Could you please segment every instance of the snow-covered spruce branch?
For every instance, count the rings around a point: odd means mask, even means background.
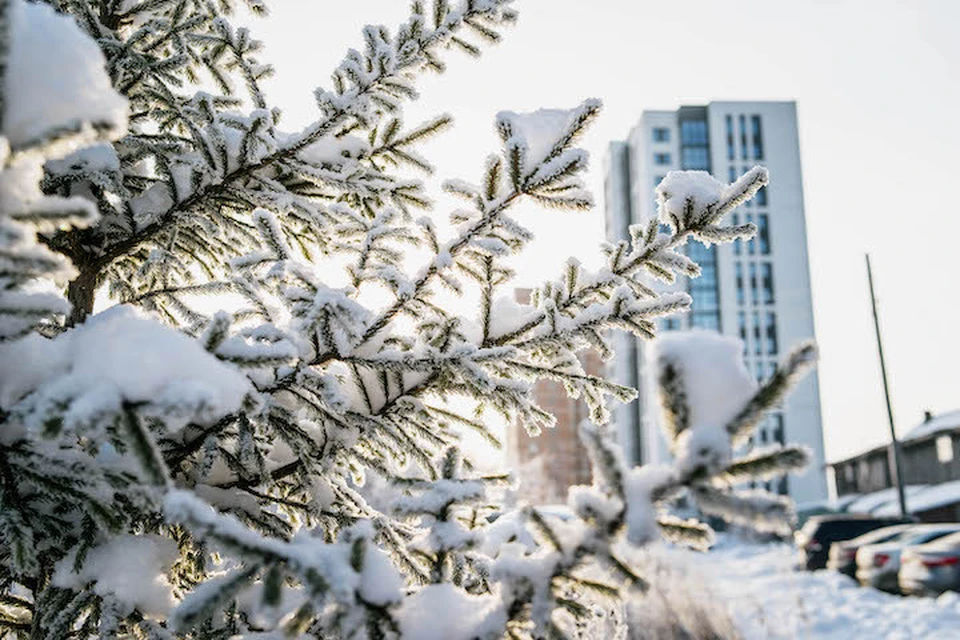
[[[489,159],[483,181],[483,190],[461,181],[448,181],[443,185],[448,191],[466,198],[476,205],[476,215],[465,213],[460,219],[465,228],[436,252],[436,257],[427,264],[415,278],[405,294],[369,324],[360,342],[367,341],[383,329],[412,300],[416,300],[430,282],[442,272],[455,266],[462,254],[479,247],[488,251],[507,251],[507,245],[499,234],[521,244],[529,235],[503,213],[523,195],[557,206],[579,208],[590,205],[591,200],[576,176],[586,168],[586,153],[570,146],[599,112],[600,101],[588,100],[570,112],[557,112],[562,120],[545,137],[540,131],[524,131],[524,121],[515,114],[505,113],[498,118],[498,129],[504,144],[503,160],[494,156]],[[554,195],[547,190],[563,186],[573,193]],[[504,165],[510,178],[504,186]]]
[[[816,349],[811,343],[802,343],[788,354],[772,377],[757,388],[740,361],[740,345],[736,340],[708,334],[692,334],[661,341],[658,366],[660,395],[664,413],[664,430],[675,457],[674,470],[657,488],[658,493],[669,495],[684,487],[704,512],[747,526],[779,533],[789,532],[793,523],[792,507],[789,499],[762,491],[745,491],[731,487],[750,481],[765,480],[801,471],[809,464],[809,450],[798,446],[774,446],[750,451],[738,458],[733,452],[750,438],[767,412],[781,402],[811,368],[816,358]],[[707,412],[700,397],[711,386],[723,386],[728,405]],[[702,362],[713,362],[715,367],[706,371]],[[724,360],[734,363],[723,371],[721,364]]]
[[[722,227],[722,217],[767,178],[760,169],[727,187],[693,174],[671,175],[661,190],[661,222],[674,230],[660,235],[656,221],[607,251],[608,269],[595,275],[570,262],[562,278],[534,292],[531,306],[498,294],[513,276],[504,258],[524,248],[532,234],[510,216],[512,204],[525,197],[550,207],[585,208],[591,200],[580,179],[588,158],[575,142],[600,105],[592,100],[574,109],[498,115],[502,153],[488,159],[479,184],[447,182],[469,205],[453,214],[454,233],[442,239],[428,216],[414,221],[407,208],[425,204],[418,186],[390,170],[427,167],[411,146],[448,125],[444,116],[404,134],[399,104],[412,96],[411,73],[423,63],[436,68],[445,43],[476,53],[457,33],[470,28],[489,40],[513,16],[506,1],[414,3],[414,17],[391,36],[379,27],[365,30],[366,53],[351,52],[335,74],[335,91],[318,96],[325,117],[296,137],[283,136],[257,84],[270,70],[259,62],[259,45],[225,19],[219,4],[186,0],[56,4],[95,37],[101,49],[44,4],[0,0],[0,69],[4,69],[2,133],[16,152],[0,156],[0,185],[11,197],[0,202],[0,246],[17,269],[2,275],[0,369],[0,588],[0,629],[27,637],[213,638],[268,633],[320,637],[451,638],[539,638],[583,635],[601,597],[612,609],[657,578],[639,571],[630,549],[665,536],[700,548],[710,543],[708,527],[670,514],[670,501],[685,491],[711,513],[781,531],[790,505],[766,494],[743,494],[730,486],[801,467],[804,452],[790,447],[733,456],[731,440],[748,437],[761,413],[777,403],[810,357],[793,357],[776,378],[732,409],[705,421],[695,399],[702,381],[675,361],[673,397],[675,466],[627,470],[605,428],[583,428],[594,471],[594,486],[571,490],[567,519],[534,507],[509,509],[487,492],[506,478],[482,473],[459,453],[460,429],[471,429],[495,442],[483,412],[493,410],[534,431],[554,420],[532,398],[532,382],[552,379],[589,402],[593,421],[604,422],[608,397],[625,400],[632,391],[586,373],[577,355],[587,348],[607,355],[606,333],[624,329],[649,338],[655,317],[687,307],[685,296],[655,296],[645,277],[696,276],[698,267],[678,250],[688,238],[721,242],[753,229]],[[105,276],[121,304],[62,331],[63,298],[33,288],[75,278],[90,297]],[[434,296],[439,283],[458,293],[473,285],[482,292],[478,317],[461,317]],[[21,61],[47,56],[72,70],[77,86],[16,87],[61,76],[32,73]],[[180,95],[199,72],[211,72],[224,95]],[[428,248],[432,259],[410,278],[405,272],[407,249]],[[259,110],[244,117],[231,85],[238,78]],[[199,310],[190,299],[202,296],[231,305],[231,313]],[[379,286],[394,298],[370,307],[363,293]],[[25,112],[45,126],[21,131]],[[94,224],[93,230],[56,233],[70,226]],[[79,278],[62,256],[78,256]],[[171,224],[139,236],[166,215]]]
[[[241,185],[249,179],[255,184],[276,184],[264,171],[275,168],[306,172],[310,169],[296,158],[325,137],[339,136],[359,126],[366,128],[375,125],[384,113],[397,111],[401,100],[417,97],[410,80],[412,72],[424,66],[442,71],[437,51],[451,43],[474,53],[478,50],[458,33],[466,29],[489,41],[497,38],[496,29],[513,21],[516,15],[509,7],[511,0],[467,0],[454,8],[447,2],[435,3],[432,29],[420,3],[415,3],[412,17],[391,36],[384,27],[370,27],[365,31],[366,53],[351,51],[334,75],[335,91],[316,90],[316,98],[325,117],[286,141],[277,139],[270,114],[257,114],[250,126],[235,117],[229,126],[239,128],[243,135],[238,160],[229,159],[229,140],[218,130],[184,117],[177,121],[191,133],[179,143],[174,136],[167,145],[182,146],[192,138],[192,146],[206,156],[197,170],[192,171],[191,185],[181,187],[174,167],[160,166],[169,176],[158,183],[150,200],[144,201],[150,216],[142,221],[127,207],[124,233],[85,234],[80,242],[63,233],[49,240],[50,246],[74,259],[87,278],[78,281],[71,300],[88,305],[104,269],[160,236],[167,236],[180,219],[197,209],[223,205],[217,203],[250,191]],[[211,38],[221,40],[212,45],[218,56],[189,55],[204,60],[226,90],[230,87],[216,63],[222,49],[251,48],[250,39],[243,29],[235,34],[221,16],[209,26],[206,14],[191,21],[181,13],[177,17],[188,21],[193,28],[201,22],[216,33],[194,39],[209,45]],[[404,136],[388,150],[393,157],[405,154],[403,148],[440,128],[436,120]],[[149,18],[163,19],[168,8],[144,8],[146,24],[129,37],[133,42],[145,39],[141,35],[168,23],[151,22]],[[122,26],[137,17],[128,14],[108,21],[115,30],[113,37],[102,40],[109,53],[124,42]],[[235,104],[229,100],[210,100],[200,96],[207,120],[218,118],[216,108]],[[67,8],[76,9],[94,31],[99,17],[88,10],[87,2],[70,3]],[[194,69],[183,60],[171,61],[172,70],[192,80]],[[425,202],[400,184],[400,191],[393,195],[421,205]],[[251,64],[236,64],[250,86]],[[254,82],[251,87],[255,104],[264,101]],[[178,106],[170,105],[177,113],[186,113]],[[149,64],[141,59],[136,66]],[[213,179],[202,177],[213,172]]]
[[[754,224],[727,226],[721,225],[723,217],[748,200],[769,181],[769,173],[763,167],[755,167],[726,187],[704,172],[675,172],[657,188],[660,205],[659,219],[651,220],[646,226],[632,225],[630,242],[623,240],[606,248],[608,263],[606,269],[595,275],[587,274],[575,263],[570,264],[562,280],[544,285],[542,299],[549,299],[558,312],[577,311],[595,302],[608,299],[611,291],[622,285],[641,298],[656,296],[639,276],[653,277],[671,283],[677,274],[699,277],[699,266],[678,251],[691,238],[708,243],[723,243],[750,237],[757,232]],[[521,326],[490,340],[493,345],[511,344],[548,321],[548,314],[531,319]],[[644,337],[652,337],[652,324],[642,324],[635,331]],[[671,234],[659,233],[661,223],[670,225]]]

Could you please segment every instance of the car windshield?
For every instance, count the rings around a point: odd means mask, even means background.
[[[935,530],[918,531],[910,532],[912,534],[907,536],[903,539],[906,544],[920,544],[936,540],[957,532],[955,529],[937,529]]]
[[[886,527],[863,534],[849,541],[847,544],[851,546],[861,546],[870,544],[894,541],[899,540],[910,532],[901,525],[891,527]]]
[[[937,538],[934,543],[936,546],[951,547],[955,547],[960,546],[960,531],[957,531],[945,536]]]

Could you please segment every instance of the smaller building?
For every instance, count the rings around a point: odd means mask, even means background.
[[[587,452],[579,437],[579,425],[589,417],[589,410],[584,400],[570,398],[561,384],[552,381],[540,380],[534,384],[533,394],[538,406],[557,418],[554,428],[543,430],[539,436],[530,437],[520,424],[507,431],[506,446],[508,462],[520,481],[519,493],[525,502],[537,505],[562,504],[566,502],[568,487],[591,483],[591,469]],[[579,354],[586,374],[597,376],[603,375],[603,363],[593,350]],[[517,289],[514,298],[523,305],[529,302],[530,290]]]
[[[960,521],[960,410],[936,416],[926,411],[924,421],[901,438],[901,471],[906,492],[908,510],[925,521]],[[884,444],[849,458],[831,463],[837,495],[841,499],[861,496],[848,501],[847,511],[866,511],[879,515],[892,515],[898,499],[894,488],[890,447]]]

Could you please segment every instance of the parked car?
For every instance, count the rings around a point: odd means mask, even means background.
[[[937,595],[949,590],[960,591],[960,533],[954,533],[929,543],[905,549],[902,554],[900,571],[898,577],[898,582],[901,592],[908,595]]]
[[[801,552],[800,565],[807,570],[815,570],[825,568],[830,547],[833,542],[849,540],[865,533],[891,525],[909,523],[914,520],[898,518],[879,518],[865,515],[844,514],[840,515],[812,516],[797,533],[795,539],[797,545]]]
[[[898,575],[902,551],[906,548],[927,543],[960,531],[960,524],[950,523],[948,524],[929,524],[913,526],[894,540],[862,546],[856,553],[856,578],[863,585],[886,591],[899,592]]]
[[[859,548],[866,545],[892,541],[905,534],[912,524],[900,524],[881,528],[864,534],[850,540],[834,542],[830,547],[827,564],[827,568],[855,578],[856,570],[856,553]]]

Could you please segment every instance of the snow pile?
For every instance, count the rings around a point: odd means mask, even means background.
[[[128,611],[138,608],[145,616],[164,617],[175,603],[172,588],[165,575],[179,555],[176,544],[171,540],[153,534],[139,535],[119,535],[88,551],[78,572],[74,571],[76,553],[71,553],[57,563],[53,578],[53,585],[63,588],[81,590],[91,581],[96,582],[93,589],[98,595],[110,597]]]
[[[812,638],[819,640],[847,640],[851,638],[879,638],[909,640],[953,638],[960,627],[960,600],[951,593],[937,599],[896,596],[868,588],[859,588],[852,579],[832,571],[800,572],[794,569],[797,561],[796,550],[788,545],[728,545],[701,556],[679,551],[671,555],[671,562],[685,563],[694,571],[699,571],[703,581],[709,584],[712,597],[721,601],[730,609],[744,640]]]
[[[5,77],[3,132],[12,147],[20,147],[38,139],[57,134],[79,132],[88,124],[97,129],[121,130],[126,127],[127,101],[112,89],[110,80],[104,69],[105,60],[97,44],[80,30],[71,18],[58,14],[47,5],[14,0],[11,6],[11,42]]]
[[[144,411],[164,419],[170,429],[175,430],[190,421],[206,423],[239,409],[250,388],[249,380],[237,370],[204,351],[199,342],[144,316],[132,307],[118,306],[91,318],[84,325],[53,340],[46,340],[36,335],[0,347],[0,400],[5,409],[26,393],[32,392],[21,404],[30,425],[39,427],[52,417],[62,415],[67,428],[77,427],[119,410],[124,402],[146,404]]]

